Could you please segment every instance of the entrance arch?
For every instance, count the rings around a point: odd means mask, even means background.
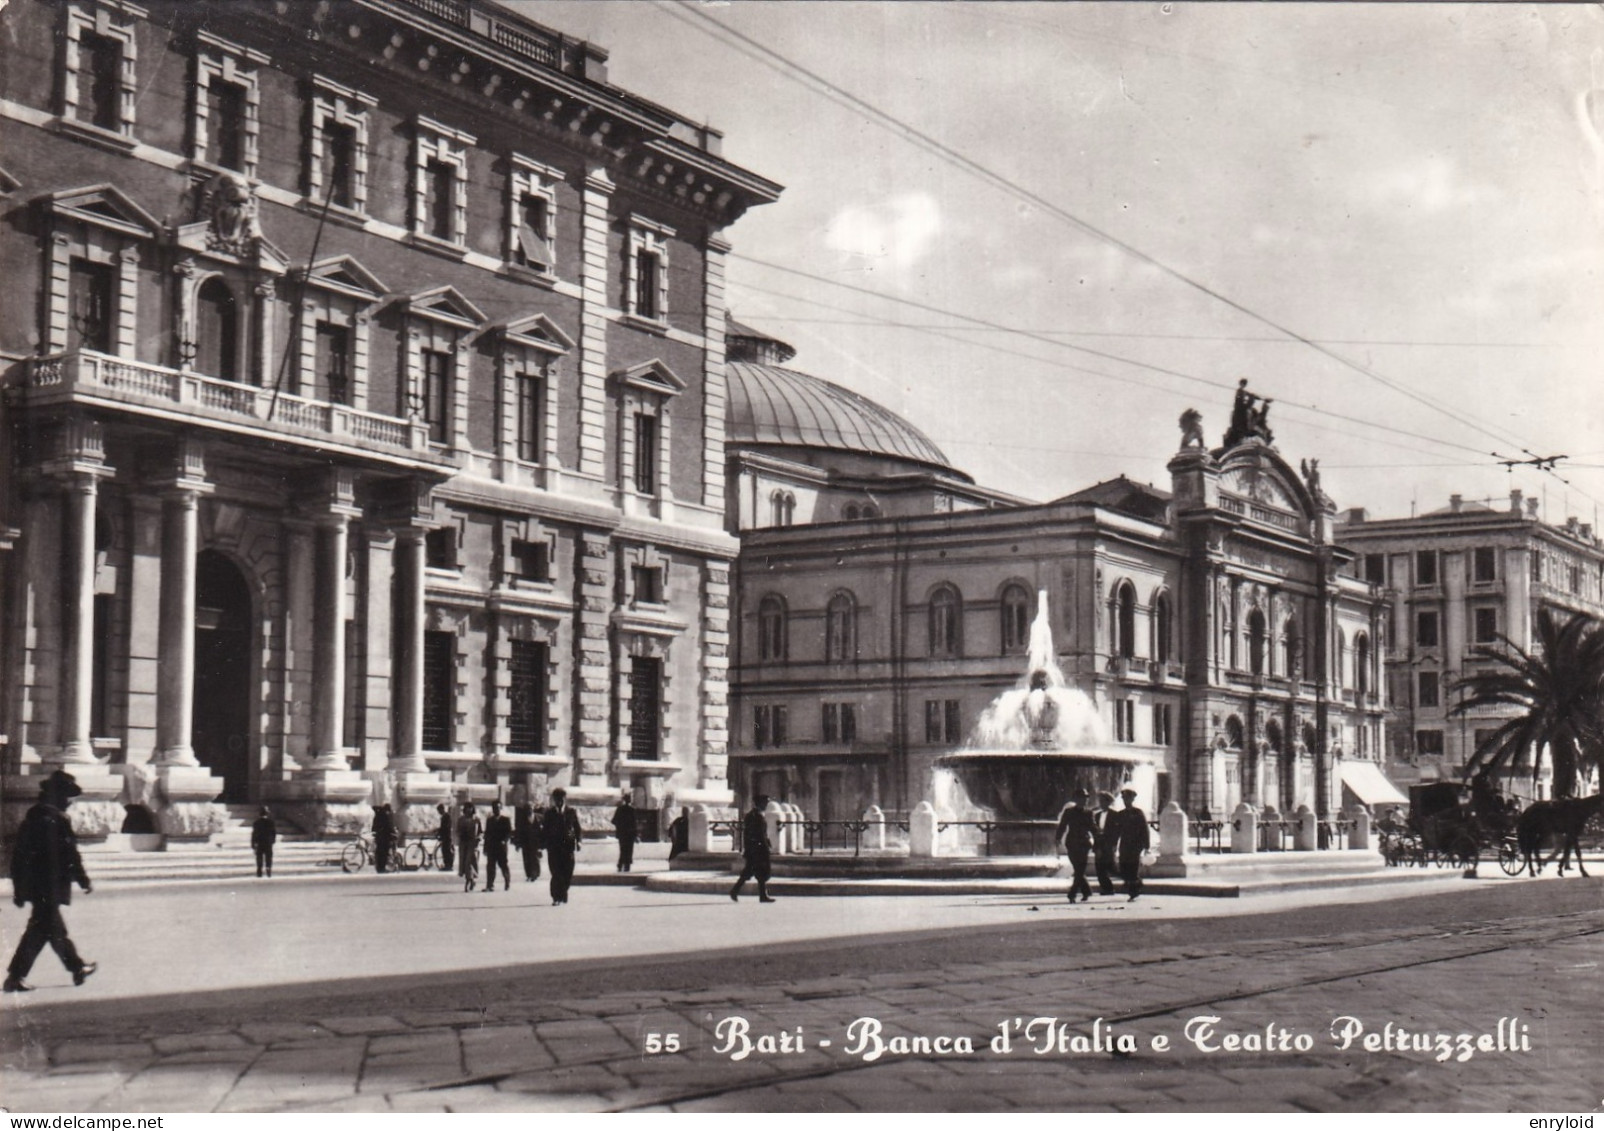
[[[242,572],[227,556],[209,549],[199,554],[196,561],[195,668],[193,687],[193,749],[200,763],[224,778],[224,801],[236,803],[248,801],[252,774],[251,695],[252,652],[254,640],[251,590]]]

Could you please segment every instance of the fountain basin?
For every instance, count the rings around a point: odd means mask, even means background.
[[[1046,751],[1042,750],[963,750],[940,756],[934,767],[953,773],[973,804],[985,808],[1001,820],[1055,820],[1078,788],[1093,796],[1101,791],[1117,796],[1120,789],[1132,781],[1137,767],[1151,764],[1151,758],[1141,753],[1107,750]]]

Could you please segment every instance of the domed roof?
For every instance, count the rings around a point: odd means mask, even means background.
[[[727,366],[729,397],[726,419],[726,439],[731,444],[791,445],[888,456],[952,471],[946,455],[922,432],[900,416],[865,397],[833,383],[780,365],[795,355],[791,346],[731,320],[728,325]]]

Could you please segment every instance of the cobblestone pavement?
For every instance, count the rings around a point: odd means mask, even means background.
[[[361,987],[308,1000],[217,1002],[153,1012],[131,1007],[57,1018],[27,1010],[8,1010],[0,1085],[11,1110],[85,1111],[1048,1110],[1593,1111],[1604,1102],[1604,1062],[1597,1054],[1604,981],[1598,977],[1604,916],[1596,883],[1545,915],[1530,898],[1466,922],[1403,900],[1386,926],[1296,931],[1298,911],[1265,919],[1259,932],[1238,921],[1216,931],[1143,929],[1065,934],[1062,953],[1042,930],[1007,950],[934,937],[864,940],[835,959],[815,943],[791,962],[780,945],[746,954],[730,949],[655,971],[561,970],[415,988]],[[1457,1036],[1444,1063],[1437,1051],[1338,1050],[1330,1032],[1336,1016],[1356,1017],[1369,1034],[1393,1027]],[[1100,1047],[1037,1052],[1044,1022],[1027,1035],[1012,1024],[1046,1016]],[[1197,1017],[1218,1017],[1213,1045],[1231,1033],[1272,1048],[1205,1052],[1185,1037]],[[849,1051],[850,1025],[861,1018],[878,1019],[884,1051],[876,1060]],[[897,1038],[970,1038],[974,1052],[904,1051]],[[738,1016],[755,1048],[742,1060],[721,1051]],[[1517,1046],[1512,1052],[1477,1050],[1479,1034]],[[1109,1033],[1135,1040],[1131,1053],[1108,1052]],[[1011,1027],[1010,1052],[992,1051],[1001,1023]],[[1467,1061],[1457,1034],[1472,1034]]]

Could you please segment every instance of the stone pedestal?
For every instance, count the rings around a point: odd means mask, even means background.
[[[1258,851],[1258,814],[1248,802],[1240,802],[1232,817],[1231,850],[1232,854],[1250,854]]]
[[[302,832],[329,837],[349,837],[366,830],[371,824],[372,783],[360,772],[349,770],[300,770],[290,780],[271,784],[263,791],[274,810]]]
[[[1188,818],[1177,802],[1172,799],[1159,814],[1159,862],[1178,861],[1186,852],[1189,830]]]
[[[939,855],[938,818],[933,806],[927,801],[921,801],[910,815],[910,857],[919,858],[933,858]]]
[[[82,841],[95,842],[121,832],[126,813],[123,802],[124,786],[123,776],[100,764],[74,764],[60,767],[55,764],[36,764],[28,767],[30,773],[4,776],[0,794],[5,799],[0,824],[0,832],[8,839],[13,836],[28,810],[38,802],[40,784],[59,767],[71,774],[83,791],[66,810],[75,834]]]
[[[1362,805],[1356,805],[1346,814],[1354,823],[1348,839],[1348,848],[1354,850],[1370,850],[1372,846],[1372,824],[1370,811]]]
[[[863,834],[862,844],[865,849],[878,851],[886,849],[886,825],[884,813],[878,806],[872,805],[864,813],[862,819],[867,826]]]
[[[688,833],[687,850],[692,853],[703,853],[712,851],[710,825],[710,814],[707,806],[698,804],[690,808],[688,818]]]
[[[228,819],[227,807],[214,801],[224,790],[224,779],[212,774],[206,767],[166,764],[157,767],[157,794],[163,804],[156,814],[158,828],[169,841],[195,841],[204,840],[225,829]]]
[[[764,812],[767,834],[773,855],[782,855],[788,853],[788,832],[785,826],[788,815],[780,802],[771,800]]]
[[[1295,815],[1297,826],[1295,834],[1295,848],[1299,851],[1316,851],[1318,846],[1318,818],[1306,805],[1300,805]]]
[[[453,796],[453,783],[442,780],[432,773],[407,772],[390,774],[394,789],[393,806],[396,830],[403,835],[433,832],[438,826],[437,804],[452,802]]]

